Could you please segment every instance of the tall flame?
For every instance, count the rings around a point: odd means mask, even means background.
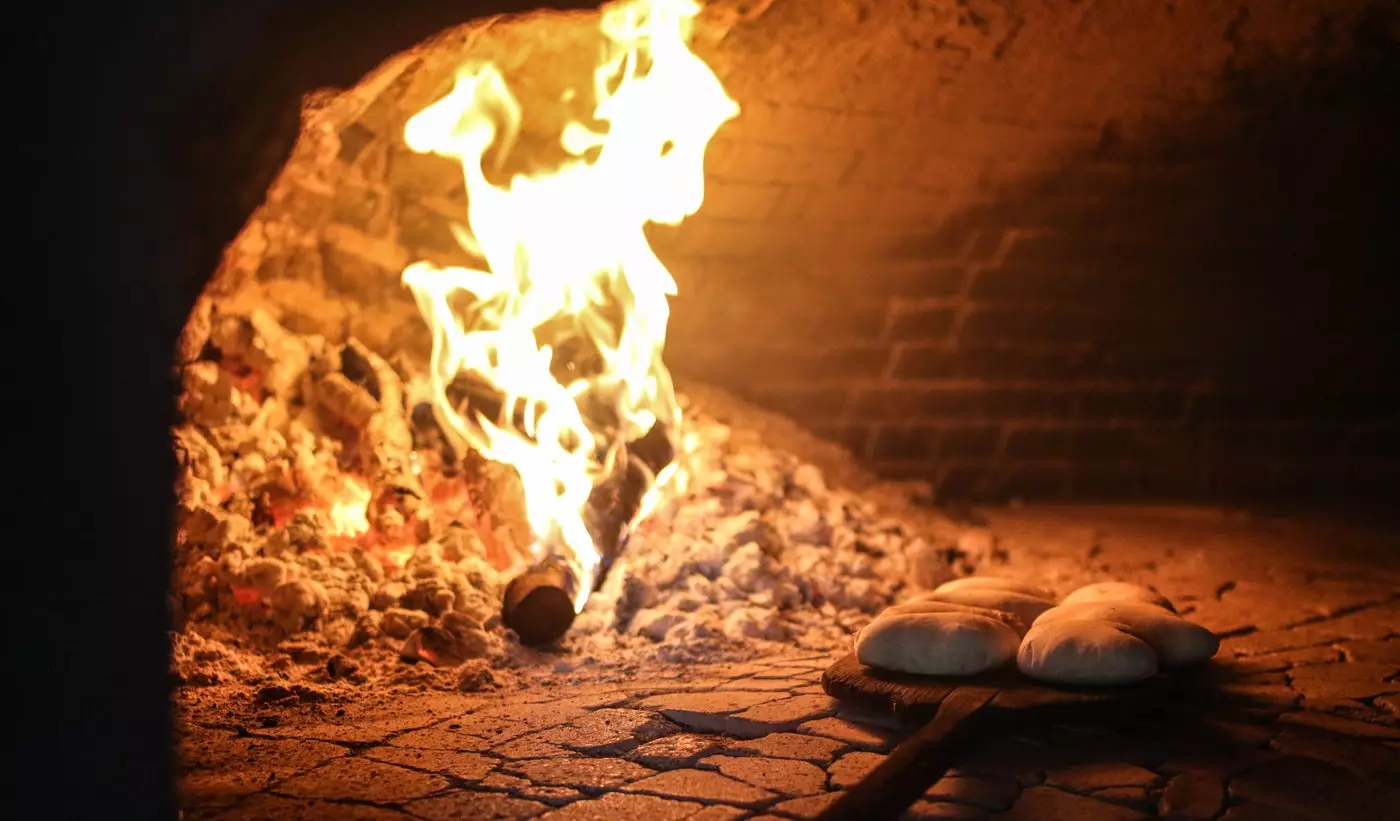
[[[581,610],[596,580],[602,559],[585,525],[584,510],[592,489],[615,472],[624,448],[659,425],[675,444],[681,415],[661,356],[675,282],[648,244],[643,229],[647,222],[675,225],[701,208],[704,192],[703,151],[720,126],[740,111],[711,70],[685,44],[699,6],[691,0],[633,0],[604,9],[600,27],[610,44],[593,77],[599,132],[578,121],[567,124],[559,141],[571,158],[548,172],[516,175],[503,188],[488,181],[482,165],[488,151],[499,159],[508,153],[519,131],[522,111],[495,65],[462,66],[452,91],[408,120],[404,137],[411,150],[457,159],[465,176],[469,228],[454,226],[460,244],[484,263],[481,269],[413,263],[402,274],[433,334],[431,370],[436,408],[442,422],[487,457],[514,466],[522,481],[536,559],[555,554],[567,561],[580,581],[574,607]],[[454,405],[447,389],[464,375],[503,398],[492,419],[479,407]],[[654,476],[641,515],[654,506],[658,490],[677,474],[674,462]],[[593,354],[582,364],[573,352],[581,344]]]

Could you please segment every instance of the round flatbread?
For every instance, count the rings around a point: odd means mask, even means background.
[[[1219,650],[1219,639],[1207,629],[1155,605],[1133,601],[1102,601],[1062,605],[1046,611],[1034,622],[1032,628],[1064,621],[1099,621],[1116,625],[1149,644],[1156,650],[1160,664],[1165,667],[1185,666],[1202,662],[1212,657]]]
[[[973,587],[948,590],[940,589],[921,596],[917,600],[933,600],[999,610],[1013,614],[1024,624],[1029,626],[1044,612],[1055,605],[1051,600],[1012,591]]]
[[[1003,621],[970,613],[948,612],[908,613],[877,617],[856,637],[856,657],[862,664],[886,670],[923,675],[965,676],[974,675],[1002,666],[1016,656],[1020,636]]]
[[[937,593],[952,591],[977,589],[982,590],[986,589],[1013,592],[1042,599],[1053,600],[1053,596],[1045,590],[1009,579],[995,576],[970,576],[949,581],[935,588],[932,592]]]
[[[1061,605],[1075,604],[1087,602],[1116,601],[1136,601],[1155,605],[1176,613],[1175,608],[1170,600],[1145,586],[1119,581],[1107,581],[1086,585],[1071,592],[1061,601]]]
[[[1024,636],[1029,627],[1012,613],[1002,610],[930,599],[911,601],[892,605],[881,612],[877,617],[915,613],[942,613],[947,612],[975,614],[1002,621],[1015,630],[1018,636]]]
[[[1156,674],[1158,667],[1157,654],[1151,645],[1114,625],[1099,621],[1079,620],[1066,620],[1034,625],[1024,639],[1017,653],[1017,668],[1030,678],[1054,684],[1069,685],[1123,685],[1145,680]]]

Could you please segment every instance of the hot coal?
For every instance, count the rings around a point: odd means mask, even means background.
[[[909,584],[928,586],[997,558],[994,539],[909,504],[910,488],[876,488],[843,453],[779,420],[715,392],[694,389],[678,439],[655,433],[629,445],[612,477],[597,489],[586,518],[607,570],[582,613],[573,614],[571,583],[556,576],[511,586],[514,571],[533,562],[521,491],[513,469],[448,445],[406,357],[382,357],[365,345],[291,333],[258,308],[212,316],[203,356],[181,366],[183,420],[173,433],[181,468],[174,594],[177,672],[187,685],[241,682],[349,686],[372,681],[451,687],[515,681],[508,669],[624,668],[640,659],[682,662],[746,657],[775,647],[836,648]],[[687,443],[680,458],[690,484],[633,528],[640,491],[672,457],[671,441]]]

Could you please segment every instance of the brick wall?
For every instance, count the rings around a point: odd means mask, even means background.
[[[847,444],[887,474],[931,479],[942,497],[1340,497],[1386,493],[1400,466],[1400,393],[1385,364],[1400,360],[1393,328],[1398,173],[1396,23],[1365,2],[1213,3],[807,2],[779,0],[706,52],[745,111],[713,144],[705,208],[678,231],[657,233],[657,242],[680,283],[667,358],[678,375],[723,384]]]
[[[680,228],[654,231],[655,244],[680,284],[666,358],[678,376],[721,384],[845,444],[890,476],[928,478],[943,497],[1383,497],[1400,477],[1400,397],[1387,365],[1400,359],[1393,323],[1400,108],[1397,25],[1374,0],[1125,3],[1012,0],[775,0],[757,3],[712,0],[698,46],[744,109],[711,145],[705,208]],[[456,167],[402,146],[406,118],[446,90],[463,58],[497,62],[528,113],[521,143],[535,160],[556,146],[561,121],[582,112],[559,103],[565,89],[586,84],[598,47],[595,15],[544,14],[466,25],[392,60],[341,96],[320,98],[292,153],[205,292],[217,297],[255,280],[298,330],[356,335],[386,350],[425,345],[425,332],[398,276],[408,260],[463,261],[445,226],[465,208]],[[241,129],[206,127],[209,148],[189,163],[191,179],[206,179],[222,158],[243,156],[265,142],[245,124],[287,120],[285,107],[254,87],[225,119]],[[309,82],[293,68],[333,65],[346,46],[329,33],[266,51],[263,74],[291,92]],[[206,214],[243,220],[249,207],[229,195],[272,179],[229,165],[223,184],[201,184]],[[376,27],[360,27],[358,51],[373,53]]]

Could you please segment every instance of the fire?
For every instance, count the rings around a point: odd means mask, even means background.
[[[344,482],[328,500],[329,510],[330,532],[336,536],[353,538],[365,534],[369,529],[367,510],[372,495],[366,483],[357,477],[346,475]]]
[[[685,45],[699,6],[691,0],[634,0],[604,9],[600,26],[610,45],[594,76],[596,131],[580,121],[565,126],[560,143],[572,158],[550,171],[517,175],[502,187],[489,182],[482,164],[489,149],[498,161],[508,153],[520,128],[521,110],[498,69],[491,64],[462,66],[452,91],[408,120],[404,136],[411,150],[454,158],[462,164],[468,198],[467,227],[455,231],[464,249],[482,261],[479,269],[412,264],[402,274],[433,334],[431,370],[436,410],[443,424],[489,458],[515,467],[522,481],[536,559],[559,554],[580,580],[574,607],[582,610],[602,561],[583,520],[591,490],[614,472],[626,446],[659,425],[675,444],[681,415],[661,356],[675,282],[648,244],[643,229],[648,222],[675,225],[700,209],[704,194],[703,151],[720,126],[739,112],[710,68]],[[448,387],[464,376],[502,398],[498,410],[453,404]],[[674,461],[656,474],[643,506],[644,515],[678,473]],[[585,363],[573,352],[582,347],[589,355]]]

